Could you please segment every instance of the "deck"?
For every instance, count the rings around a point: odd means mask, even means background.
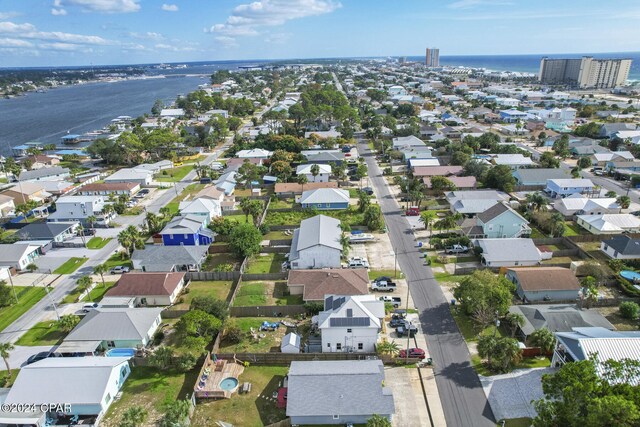
[[[217,399],[230,398],[233,392],[228,390],[223,390],[220,386],[221,381],[226,378],[235,378],[239,381],[239,376],[244,372],[244,367],[240,364],[232,360],[221,360],[213,361],[208,354],[198,377],[194,389],[197,398],[204,399]]]

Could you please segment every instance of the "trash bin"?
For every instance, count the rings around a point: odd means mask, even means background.
[[[452,306],[455,306],[456,305],[456,301],[455,299],[451,299],[450,303],[451,303]]]

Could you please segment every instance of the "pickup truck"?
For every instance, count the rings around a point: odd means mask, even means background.
[[[396,283],[389,281],[374,281],[371,286],[371,289],[375,291],[382,291],[391,292],[395,291],[396,287]]]
[[[400,297],[382,296],[378,298],[380,299],[379,300],[384,302],[386,303],[390,303],[392,304],[394,308],[398,308],[402,302]]]
[[[445,250],[446,253],[449,254],[468,253],[469,249],[467,246],[456,244],[449,247],[446,247]]]
[[[368,260],[364,259],[360,257],[354,257],[349,260],[348,265],[349,268],[364,268],[368,269],[369,265]]]

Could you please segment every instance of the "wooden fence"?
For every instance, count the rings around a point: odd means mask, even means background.
[[[208,248],[208,253],[211,254],[222,253],[226,253],[231,252],[230,247],[227,243],[223,245],[210,245]]]
[[[229,307],[230,316],[237,317],[273,317],[294,316],[304,314],[307,312],[303,305],[279,305],[274,306],[251,306]]]
[[[273,247],[274,246],[291,246],[292,240],[293,239],[273,239],[269,241],[269,246]]]
[[[291,248],[290,246],[264,246],[260,249],[262,253],[279,253],[283,254],[288,253],[290,252]]]
[[[284,272],[272,273],[248,274],[246,273],[242,275],[242,279],[246,281],[266,280],[269,281],[285,280],[288,279],[288,271]]]
[[[208,281],[231,280],[235,280],[240,277],[241,274],[240,271],[232,271],[230,272],[187,272],[185,277],[189,280],[198,281]]]
[[[292,361],[343,360],[363,360],[380,359],[376,353],[299,353],[295,354],[287,353],[220,353],[215,355],[219,359],[229,360],[246,361],[253,365],[277,365],[288,366]]]

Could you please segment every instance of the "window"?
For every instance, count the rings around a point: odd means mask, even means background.
[[[341,343],[337,343],[336,345],[336,349],[339,350],[343,349],[342,348],[342,347]]]
[[[363,350],[363,343],[358,343],[358,350]]]
[[[336,420],[340,418],[339,415],[333,415],[333,419]]]
[[[327,343],[327,347],[330,348],[331,346],[331,344],[329,343]]]
[[[352,329],[350,328],[348,328],[347,331],[347,333],[352,333]]]
[[[105,397],[105,405],[108,405],[111,400],[111,397],[109,393],[107,393],[107,395]]]

